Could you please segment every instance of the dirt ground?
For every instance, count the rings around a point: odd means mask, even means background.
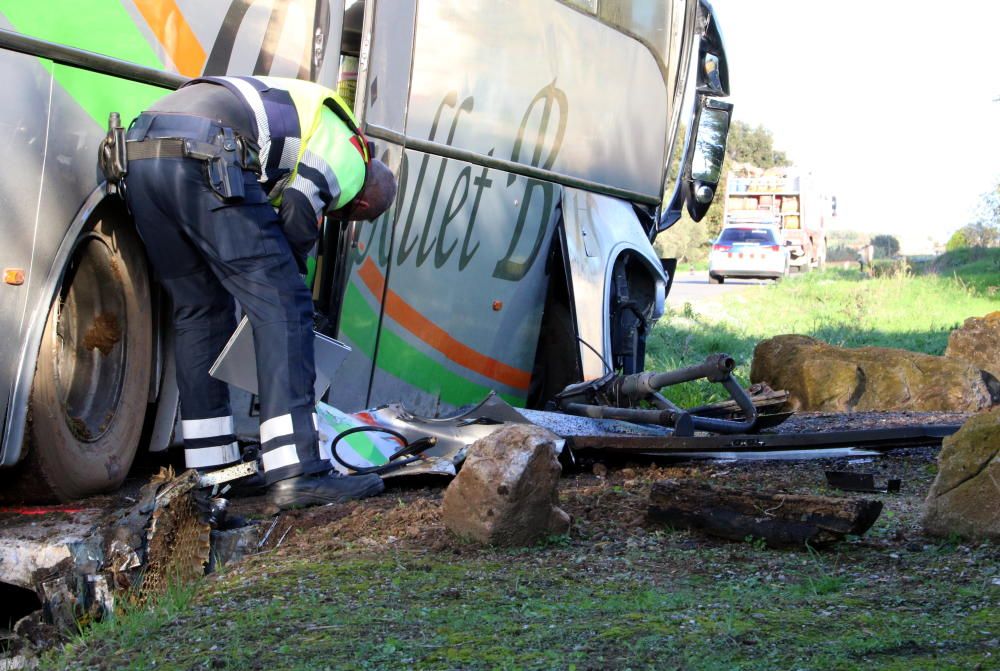
[[[868,541],[889,545],[924,542],[919,521],[921,505],[936,472],[937,448],[912,448],[888,452],[884,456],[841,457],[830,459],[743,461],[676,461],[672,464],[654,460],[606,461],[589,456],[565,471],[559,487],[560,505],[572,518],[571,537],[613,546],[656,527],[645,518],[651,484],[663,479],[695,479],[733,488],[781,493],[880,498],[899,520],[891,537]],[[389,480],[385,493],[372,499],[284,513],[264,526],[274,525],[265,548],[287,553],[328,551],[348,548],[390,546],[400,549],[462,554],[469,546],[449,535],[441,520],[441,503],[448,480],[428,480],[418,483]],[[782,433],[905,427],[923,424],[961,424],[967,416],[956,413],[858,413],[851,415],[804,413],[791,417],[777,430]],[[875,474],[877,483],[889,478],[902,479],[902,491],[892,494],[859,494],[843,492],[826,485],[825,470],[852,471]],[[256,520],[270,517],[266,498],[233,499],[230,511]],[[725,543],[705,538],[698,542]]]
[[[150,610],[98,625],[71,645],[44,654],[39,669],[268,669],[627,669],[850,669],[865,666],[890,669],[996,668],[1000,631],[1000,558],[995,544],[927,537],[920,524],[923,499],[937,472],[937,448],[909,448],[874,456],[788,461],[605,462],[592,458],[578,461],[559,481],[560,506],[573,517],[569,535],[545,539],[537,547],[505,549],[476,546],[451,536],[442,523],[441,505],[447,481],[390,482],[384,494],[370,499],[273,515],[263,497],[232,499],[231,511],[257,520],[268,536],[260,551]],[[770,550],[754,539],[732,542],[651,524],[645,516],[652,483],[669,478],[691,478],[740,489],[876,498],[885,505],[870,532],[823,550]],[[893,427],[935,423],[960,424],[961,415],[900,414],[798,415],[781,426],[783,432]],[[900,493],[850,494],[829,488],[823,472],[828,469],[863,472],[903,481]]]

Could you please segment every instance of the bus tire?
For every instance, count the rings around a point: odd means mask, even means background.
[[[27,498],[68,501],[118,488],[128,474],[141,437],[147,408],[152,367],[153,326],[151,321],[148,271],[143,247],[131,224],[103,218],[81,236],[47,318],[31,391],[24,461],[19,468],[18,484],[25,484],[32,490]]]

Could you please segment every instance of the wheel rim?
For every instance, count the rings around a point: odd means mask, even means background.
[[[57,394],[68,427],[75,437],[82,442],[95,442],[105,435],[112,425],[120,403],[126,365],[128,327],[125,290],[119,266],[120,260],[101,238],[87,236],[76,249],[55,309],[56,326],[53,343],[55,364],[54,371]]]

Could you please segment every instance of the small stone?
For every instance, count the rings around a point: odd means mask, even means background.
[[[592,468],[592,471],[594,475],[600,478],[604,478],[607,476],[608,470],[607,466],[602,463],[595,463]]]
[[[628,479],[636,477],[636,473],[635,469],[631,468],[623,468],[620,473],[623,478]]]

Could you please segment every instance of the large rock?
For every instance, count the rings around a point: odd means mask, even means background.
[[[998,399],[994,397],[996,380],[972,364],[956,359],[887,348],[869,347],[853,349],[836,347],[810,337],[801,335],[782,335],[760,342],[755,349],[751,370],[751,382],[767,382],[772,388],[790,391],[793,409],[836,412],[894,410],[974,412],[991,407]]]
[[[944,440],[939,459],[939,471],[926,500],[924,526],[927,532],[939,536],[949,536],[953,534],[972,539],[1000,539],[1000,408],[971,417],[958,432]]]
[[[443,503],[443,519],[447,528],[461,538],[498,546],[520,546],[532,544],[543,538],[564,533],[569,529],[570,517],[558,507],[557,483],[561,473],[561,467],[558,461],[557,436],[547,430],[530,425],[517,424],[505,427],[475,442],[459,473],[446,490]]]
[[[945,352],[945,356],[966,361],[990,373],[995,377],[1000,378],[1000,311],[995,311],[981,318],[971,317],[964,322],[963,326],[951,332]]]

